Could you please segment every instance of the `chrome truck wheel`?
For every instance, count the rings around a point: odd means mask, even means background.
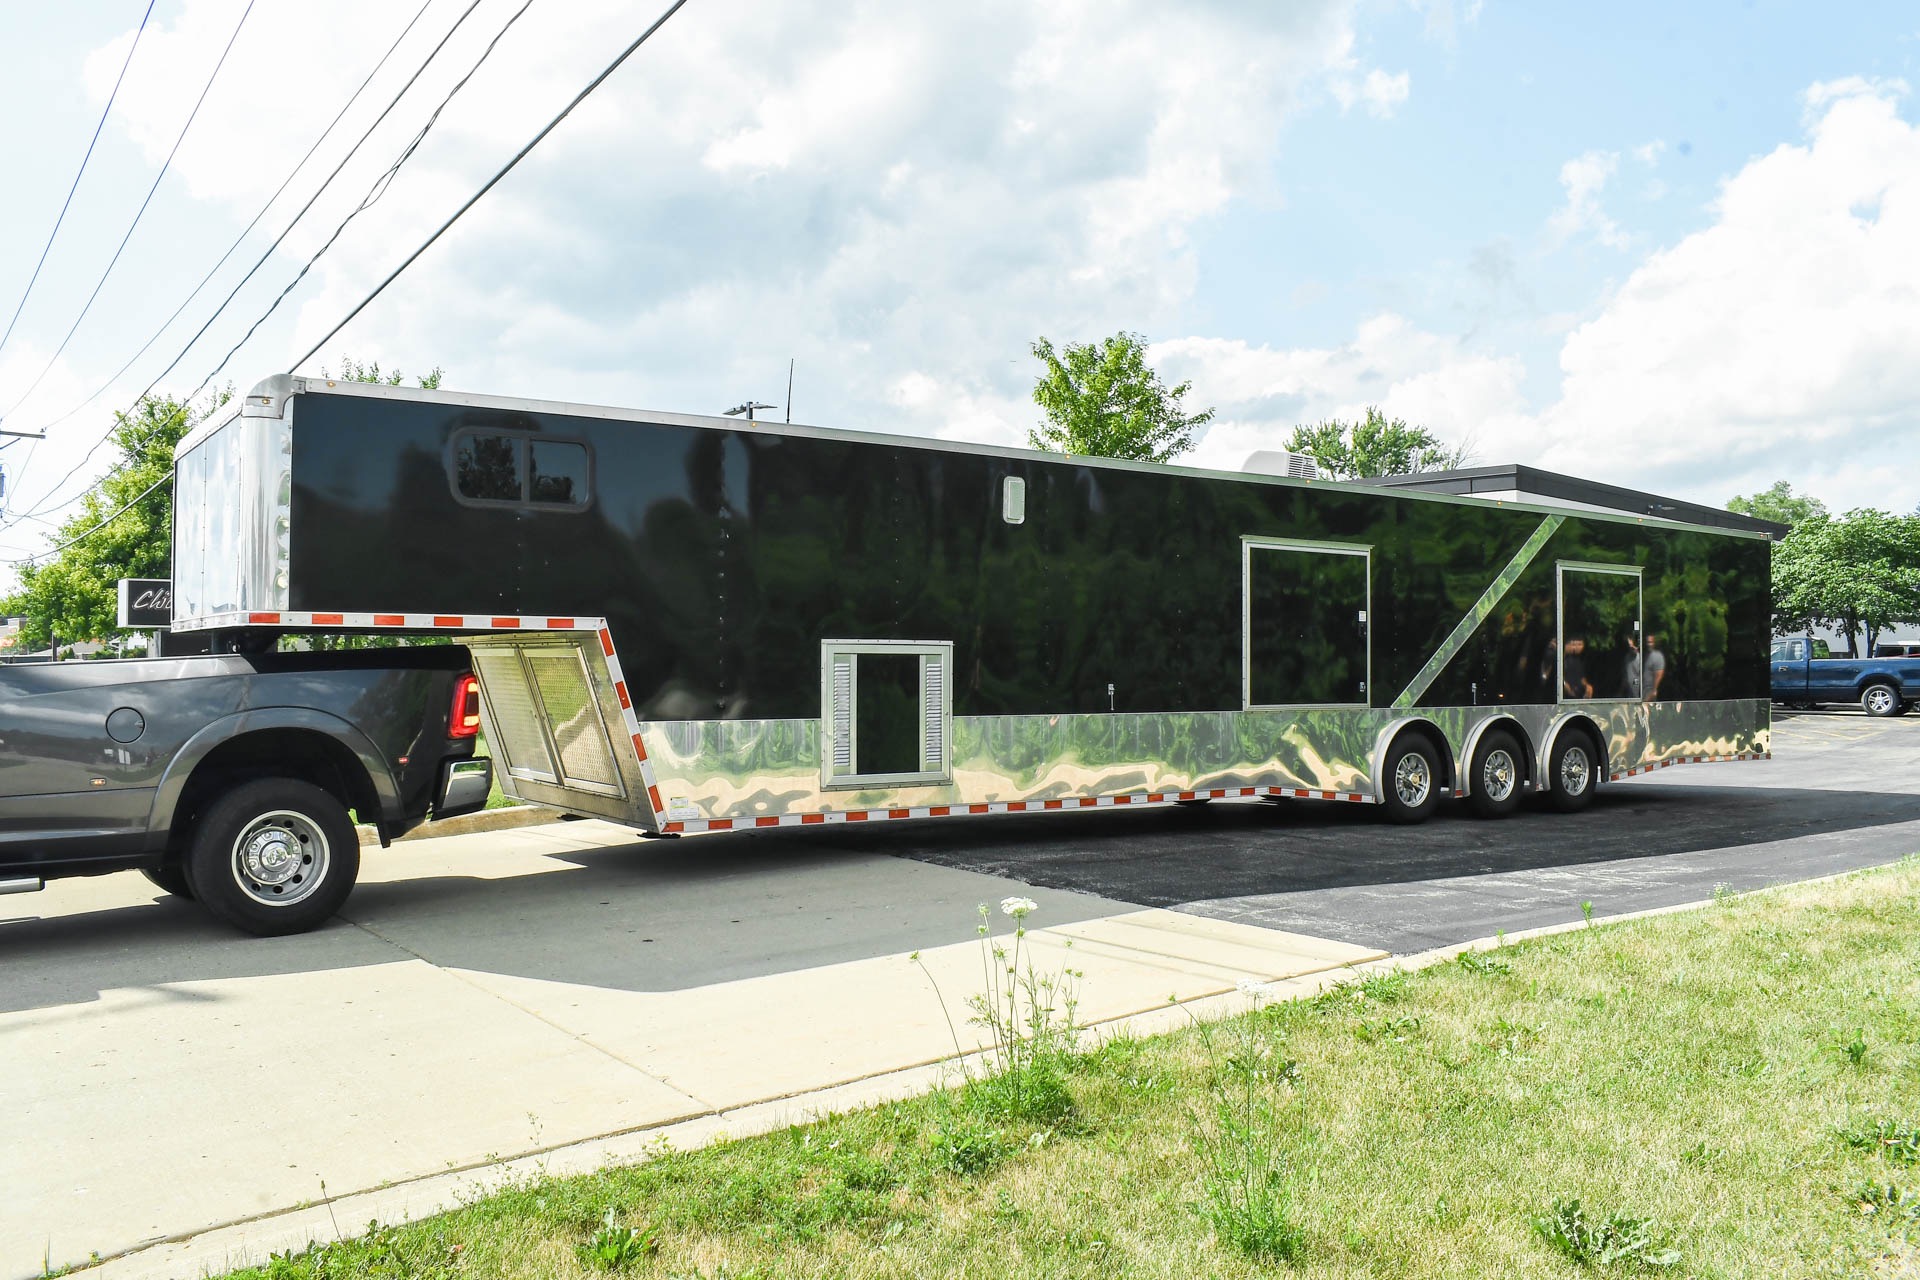
[[[1427,738],[1417,733],[1406,733],[1396,741],[1386,757],[1381,795],[1388,819],[1397,823],[1409,824],[1424,821],[1431,813],[1437,802],[1439,770],[1437,751]]]
[[[244,930],[261,935],[291,934],[313,928],[335,914],[351,891],[360,865],[358,841],[345,807],[333,795],[312,784],[294,779],[270,778],[243,783],[207,808],[196,823],[186,859],[192,884],[203,904],[217,917]]]
[[[1505,730],[1491,729],[1484,734],[1475,750],[1471,773],[1469,804],[1478,816],[1492,818],[1503,817],[1512,812],[1519,802],[1525,773],[1521,750],[1515,738]]]
[[[1587,807],[1591,802],[1598,783],[1599,756],[1591,738],[1584,729],[1569,727],[1561,729],[1549,758],[1549,794],[1554,806],[1562,812],[1573,812]]]

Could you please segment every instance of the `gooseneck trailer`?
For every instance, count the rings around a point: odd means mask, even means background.
[[[173,629],[213,632],[216,648],[259,648],[285,632],[452,633],[472,650],[501,783],[518,797],[663,833],[1259,796],[1380,804],[1397,820],[1422,819],[1449,793],[1496,817],[1534,789],[1565,810],[1585,806],[1601,781],[1680,762],[1760,758],[1768,752],[1769,548],[1765,537],[1626,515],[1034,452],[859,432],[285,377],[265,381],[181,442],[176,467]]]

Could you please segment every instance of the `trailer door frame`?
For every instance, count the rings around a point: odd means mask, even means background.
[[[1371,634],[1372,545],[1242,535],[1242,709],[1246,711],[1368,709],[1372,704]],[[1254,650],[1254,568],[1256,552],[1276,552],[1361,558],[1363,566],[1363,581],[1356,625],[1360,628],[1359,641],[1364,652],[1357,699],[1333,701],[1310,701],[1258,702],[1254,700],[1255,671]]]
[[[821,644],[821,785],[824,790],[868,790],[887,787],[947,785],[952,781],[952,641],[922,641],[823,640]],[[920,757],[918,771],[859,772],[859,664],[861,656],[919,658],[917,738]]]
[[[1556,563],[1554,666],[1556,704],[1630,703],[1642,701],[1644,694],[1645,593],[1643,571],[1639,566],[1596,563],[1563,560]],[[1569,575],[1626,577],[1633,579],[1635,590],[1634,618],[1632,628],[1633,662],[1640,667],[1639,677],[1632,684],[1637,693],[1602,694],[1597,692],[1591,697],[1568,697],[1566,690],[1566,667],[1567,581]],[[1594,660],[1586,659],[1582,668]]]

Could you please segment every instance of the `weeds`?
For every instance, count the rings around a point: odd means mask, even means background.
[[[1894,1121],[1882,1119],[1866,1127],[1838,1130],[1837,1137],[1850,1148],[1876,1152],[1891,1163],[1904,1166],[1920,1165],[1920,1128],[1902,1125]]]
[[[1206,1088],[1209,1115],[1188,1111],[1195,1150],[1201,1161],[1205,1198],[1198,1208],[1222,1243],[1252,1260],[1293,1261],[1303,1251],[1304,1235],[1294,1218],[1286,1158],[1282,1151],[1277,1101],[1280,1090],[1299,1081],[1298,1063],[1279,1056],[1252,1016],[1226,1022],[1225,1046],[1217,1042],[1214,1026],[1196,1024],[1209,1066]],[[1265,992],[1260,984],[1242,984],[1242,992],[1257,1002]]]
[[[582,1259],[601,1269],[619,1271],[656,1254],[659,1247],[655,1235],[649,1230],[635,1228],[619,1222],[615,1208],[608,1206],[602,1222],[589,1242],[581,1247]]]
[[[1600,1220],[1589,1216],[1578,1197],[1555,1202],[1551,1213],[1533,1219],[1534,1231],[1560,1254],[1579,1265],[1657,1270],[1675,1267],[1682,1257],[1677,1249],[1663,1247],[1655,1237],[1651,1221],[1615,1212]]]
[[[1840,1046],[1842,1053],[1853,1067],[1858,1068],[1864,1066],[1868,1053],[1868,1047],[1863,1029],[1856,1029],[1853,1039]]]
[[[1861,1216],[1889,1220],[1920,1221],[1920,1197],[1894,1183],[1869,1182],[1861,1185],[1847,1197]]]
[[[1487,953],[1468,950],[1461,953],[1458,958],[1459,966],[1469,972],[1484,975],[1506,975],[1512,972],[1512,965]]]

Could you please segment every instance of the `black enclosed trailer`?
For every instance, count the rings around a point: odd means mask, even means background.
[[[523,798],[667,832],[1252,796],[1287,796],[1384,804],[1396,818],[1422,818],[1449,791],[1496,815],[1533,787],[1578,808],[1602,780],[1674,763],[1757,758],[1768,752],[1769,547],[1765,537],[1626,515],[1086,458],[868,433],[278,377],[184,439],[177,459],[174,626],[236,645],[315,630],[459,633],[474,653],[503,784]]]

